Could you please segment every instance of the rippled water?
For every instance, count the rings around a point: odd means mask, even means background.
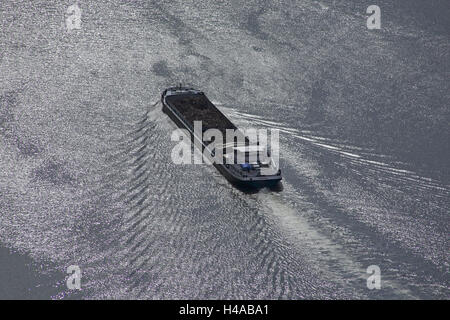
[[[356,49],[355,60],[343,64],[362,74],[367,52],[359,47],[365,36],[365,20],[327,1],[274,2],[263,4],[244,1],[225,4],[213,1],[154,2],[140,1],[78,2],[83,10],[82,30],[67,33],[63,26],[66,3],[8,1],[1,9],[0,91],[0,245],[26,258],[14,258],[0,250],[0,259],[30,266],[33,277],[26,276],[22,287],[30,290],[30,296],[58,298],[126,298],[149,299],[174,298],[362,298],[449,298],[449,232],[450,186],[435,174],[396,156],[327,132],[326,127],[304,125],[305,104],[339,104],[345,91],[328,91],[326,100],[312,96],[308,86],[328,77],[323,68],[335,61],[344,62],[346,49]],[[162,112],[158,101],[161,90],[180,81],[198,86],[239,127],[276,128],[280,130],[282,189],[253,192],[234,188],[210,165],[174,165],[171,160],[173,123]],[[395,60],[400,50],[390,43],[390,36],[409,36],[401,23],[389,22],[389,31],[376,38],[385,55]],[[66,289],[66,268],[70,265],[79,265],[83,273],[81,293]],[[367,290],[367,266],[381,266],[382,290]],[[372,90],[373,83],[360,83],[357,79],[346,82],[355,90]],[[431,44],[445,48],[449,41],[437,30]],[[331,27],[335,18],[339,27],[332,32],[319,29],[321,20]],[[401,74],[407,77],[413,60],[398,58],[407,68]],[[344,38],[348,48],[327,44]],[[436,87],[445,87],[437,74],[434,79]],[[0,293],[23,290],[3,287]],[[302,37],[298,27],[306,28]],[[342,68],[343,79],[349,75]]]

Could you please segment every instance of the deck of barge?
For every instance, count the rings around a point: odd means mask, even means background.
[[[176,109],[193,128],[194,121],[202,121],[202,127],[203,131],[210,129],[218,129],[225,135],[227,129],[237,129],[235,125],[221,113],[207,97],[203,94],[183,94],[179,95],[168,96],[165,101],[172,107]]]

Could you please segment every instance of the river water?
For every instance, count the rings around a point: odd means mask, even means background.
[[[417,0],[412,7],[402,0],[397,6],[381,0],[382,30],[366,30],[365,1],[252,1],[113,1],[78,1],[82,14],[81,30],[67,31],[65,24],[66,10],[73,2],[7,1],[0,7],[0,264],[2,268],[0,297],[111,299],[351,299],[449,299],[449,216],[448,147],[435,146],[442,153],[435,158],[448,166],[421,166],[416,163],[429,159],[418,154],[412,161],[401,152],[403,119],[389,118],[394,125],[367,133],[364,127],[379,128],[363,105],[369,103],[386,109],[400,105],[426,124],[442,125],[449,118],[449,52],[448,3],[435,1],[428,6]],[[157,104],[162,90],[179,82],[200,88],[239,128],[257,127],[280,130],[280,160],[283,177],[282,188],[252,192],[232,187],[213,167],[206,165],[174,165],[169,154],[176,143],[169,139],[175,127]],[[66,268],[77,264],[82,270],[81,292],[66,288]],[[368,266],[381,267],[381,290],[367,289]],[[434,141],[448,141],[448,127],[444,125]],[[349,123],[351,131],[340,129],[341,123]],[[404,135],[405,147],[412,145],[409,136]]]

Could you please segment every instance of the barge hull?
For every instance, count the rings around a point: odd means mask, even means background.
[[[221,164],[213,163],[214,167],[231,183],[240,187],[253,188],[271,187],[279,183],[282,179],[281,175],[264,176],[250,177],[245,178],[243,177],[238,177],[232,173],[226,164]],[[175,114],[171,106],[168,105],[165,100],[165,92],[164,92],[161,99],[162,105],[162,111],[169,116],[169,117],[179,128],[186,129],[190,133],[191,141],[195,141],[196,138],[192,129],[188,125],[185,121]],[[205,146],[202,142],[202,152]],[[232,125],[235,130],[237,128],[233,125]],[[196,139],[201,140],[201,137]]]

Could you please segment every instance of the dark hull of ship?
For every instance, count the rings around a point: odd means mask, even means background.
[[[236,186],[248,188],[258,188],[269,187],[277,185],[282,180],[281,174],[249,177],[244,177],[240,172],[233,168],[233,166],[226,164],[221,164],[213,163],[214,167],[230,182]],[[163,112],[169,116],[179,128],[185,129],[189,132],[193,142],[196,140],[200,142],[202,147],[202,151],[206,147],[201,137],[195,137],[193,129],[177,110],[165,100],[165,95],[166,91],[165,90],[161,98]]]

